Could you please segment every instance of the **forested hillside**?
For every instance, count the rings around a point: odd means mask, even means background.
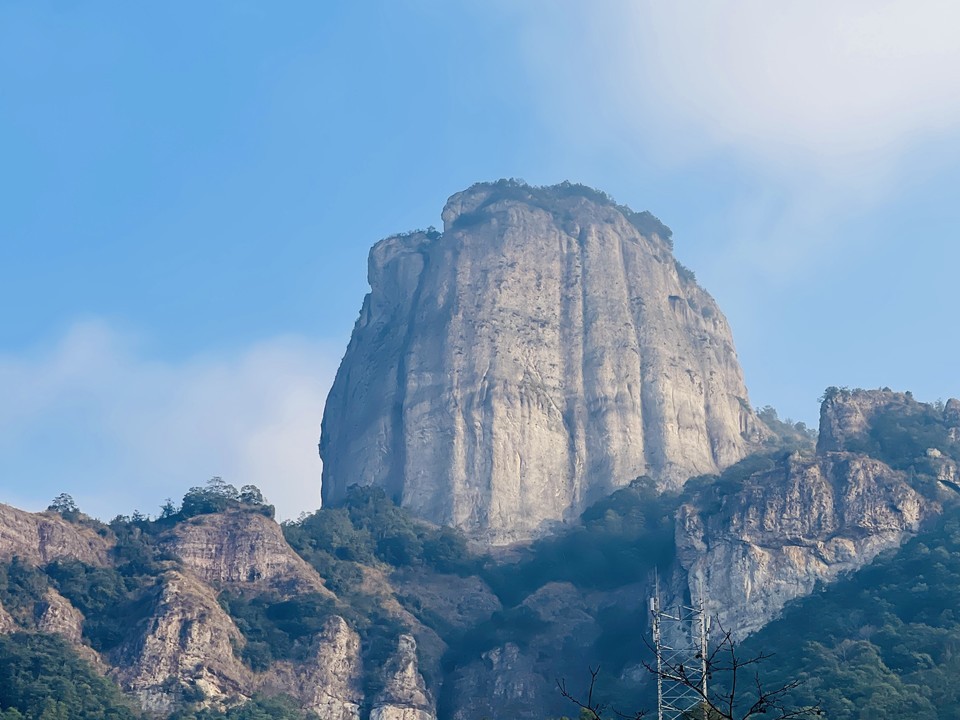
[[[759,669],[770,684],[804,681],[790,700],[799,706],[819,702],[826,717],[960,718],[960,611],[960,494],[955,475],[960,454],[953,407],[924,405],[903,394],[838,390],[825,400],[827,426],[816,454],[807,429],[779,421],[769,408],[759,413],[776,432],[766,448],[717,475],[692,479],[680,493],[663,493],[645,476],[587,508],[577,522],[532,543],[490,553],[475,551],[460,533],[415,519],[377,488],[352,488],[343,504],[276,526],[268,503],[256,487],[236,488],[218,478],[190,490],[179,503],[165,502],[155,519],[138,513],[104,523],[88,518],[64,495],[42,516],[0,507],[7,530],[0,543],[0,689],[3,719],[164,717],[201,720],[320,717],[389,719],[414,710],[417,718],[558,717],[576,710],[556,690],[558,677],[581,686],[599,664],[598,692],[619,710],[651,707],[653,685],[643,663],[650,660],[647,600],[658,572],[665,600],[689,597],[687,554],[709,557],[714,548],[691,545],[691,536],[775,560],[784,552],[805,552],[824,580],[786,605],[779,617],[742,642],[741,655],[773,654]],[[829,564],[816,555],[831,545],[878,554],[871,564]],[[809,511],[816,524],[785,516],[826,500],[833,506]],[[733,572],[725,592],[736,598]]]

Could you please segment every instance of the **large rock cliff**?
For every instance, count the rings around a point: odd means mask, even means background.
[[[868,564],[881,551],[898,546],[939,508],[936,503],[926,503],[903,474],[874,459],[846,453],[831,453],[818,457],[802,457],[799,452],[769,471],[750,476],[739,491],[721,499],[721,508],[706,511],[696,503],[682,504],[677,517],[677,552],[694,598],[703,588],[711,612],[739,638],[758,630],[778,615],[788,601],[809,594],[818,585]]]
[[[677,488],[690,476],[716,472],[745,456],[763,431],[751,410],[728,324],[710,296],[672,256],[669,230],[647,213],[635,213],[586,188],[566,184],[545,189],[505,182],[478,185],[451,197],[443,211],[444,230],[393,236],[378,243],[369,254],[370,289],[326,405],[321,440],[324,503],[339,503],[352,483],[383,486],[398,503],[425,519],[462,528],[476,538],[499,544],[531,538],[557,521],[575,519],[586,504],[646,473],[665,488]]]
[[[330,595],[316,571],[289,548],[279,525],[271,519],[260,514],[245,512],[228,512],[214,515],[201,515],[179,524],[163,539],[161,545],[175,556],[194,574],[206,582],[218,587],[231,584],[252,585],[262,590],[272,589],[287,594],[298,592],[317,592]]]
[[[92,529],[69,522],[54,512],[31,513],[0,503],[0,563],[16,556],[27,562],[42,564],[59,559],[73,559],[92,565],[106,564],[111,543]]]
[[[943,406],[918,403],[910,394],[884,390],[854,390],[830,388],[822,404],[817,453],[794,453],[768,469],[747,474],[732,485],[722,482],[707,487],[678,509],[675,542],[686,593],[695,597],[703,587],[711,608],[724,626],[740,637],[754,632],[779,615],[786,603],[871,562],[880,552],[899,546],[960,493],[956,456],[960,450],[956,431],[960,426],[957,400],[950,400]]]

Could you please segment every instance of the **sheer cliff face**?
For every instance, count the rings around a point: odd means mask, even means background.
[[[838,390],[828,393],[822,407],[816,455],[795,454],[777,464],[775,469],[749,476],[739,489],[724,495],[710,489],[679,508],[675,543],[690,594],[696,596],[701,584],[709,589],[710,603],[724,625],[743,637],[775,619],[788,601],[811,593],[818,583],[828,583],[871,562],[882,551],[898,547],[928,520],[941,514],[945,502],[955,502],[960,489],[958,463],[944,451],[955,457],[960,425],[960,402],[951,399],[942,408],[917,402],[910,394],[883,390]]]
[[[370,289],[326,406],[321,439],[324,503],[338,503],[352,484],[379,485],[404,506],[427,520],[460,527],[476,538],[501,543],[530,538],[556,522],[575,517],[585,504],[646,473],[665,487],[675,487],[691,476],[716,471],[742,458],[762,432],[750,408],[727,323],[714,302],[673,259],[667,239],[647,227],[670,233],[655,221],[646,224],[611,203],[557,187],[545,189],[480,185],[452,197],[443,212],[444,232],[394,236],[378,243],[369,254]]]
[[[709,604],[723,625],[740,637],[753,633],[778,616],[788,601],[811,593],[818,583],[828,583],[871,562],[879,552],[896,547],[917,530],[923,520],[939,512],[939,503],[927,501],[908,484],[906,476],[877,460],[860,455],[832,452],[816,457],[793,456],[772,471],[752,476],[740,491],[724,498],[719,511],[706,512],[694,502],[681,506],[677,518],[677,553],[688,580],[690,594],[697,597],[701,587],[708,588]]]

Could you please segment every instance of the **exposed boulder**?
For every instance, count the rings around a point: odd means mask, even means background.
[[[676,536],[678,558],[687,580],[690,596],[697,597],[703,587],[711,613],[717,615],[722,625],[740,638],[757,630],[779,615],[786,602],[811,593],[819,583],[828,583],[869,563],[883,550],[897,547],[920,528],[922,522],[940,512],[940,503],[923,497],[909,484],[907,476],[880,461],[861,455],[830,452],[812,458],[795,454],[771,471],[751,475],[737,492],[714,496],[712,508],[708,492],[679,508]]]
[[[5,634],[14,632],[18,629],[16,623],[13,618],[1,604],[0,606],[0,634]]]
[[[81,643],[84,619],[83,614],[58,592],[52,588],[48,588],[43,601],[37,609],[37,630],[41,632],[59,635],[76,646]]]
[[[361,704],[364,698],[362,688],[363,669],[361,659],[361,641],[359,636],[340,616],[333,616],[326,621],[320,634],[315,638],[313,650],[306,662],[296,665],[288,662],[278,663],[276,667],[272,668],[264,685],[265,689],[275,689],[289,694],[299,699],[303,708],[312,711],[325,720],[359,720]]]

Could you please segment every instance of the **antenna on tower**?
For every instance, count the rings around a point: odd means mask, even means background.
[[[658,707],[657,720],[689,720],[697,708],[702,708],[703,720],[707,720],[707,706],[704,701],[708,696],[708,651],[709,619],[707,615],[702,578],[698,582],[697,596],[689,605],[663,606],[660,597],[659,577],[656,573],[654,594],[649,601],[656,661]]]

